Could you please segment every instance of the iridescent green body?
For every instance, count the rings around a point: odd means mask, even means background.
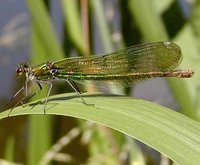
[[[25,99],[27,96],[27,82],[30,81],[36,82],[39,86],[41,91],[42,87],[39,83],[44,83],[50,86],[47,96],[46,103],[52,87],[52,81],[67,81],[74,90],[80,95],[79,91],[74,86],[71,82],[74,81],[90,80],[95,81],[104,81],[110,83],[118,83],[124,86],[131,86],[135,82],[143,80],[148,78],[159,77],[171,77],[188,78],[193,75],[193,71],[187,70],[172,70],[177,67],[182,60],[182,55],[181,50],[178,45],[170,42],[156,42],[154,43],[147,43],[129,47],[118,51],[103,55],[98,55],[86,57],[73,57],[67,58],[54,62],[46,62],[34,67],[27,66],[29,64],[24,64],[20,65],[17,69],[17,76],[19,77],[23,76],[27,78],[26,79],[24,87],[16,93],[14,97],[21,91],[25,89]]]
[[[133,82],[140,81],[144,79],[155,77],[177,77],[188,76],[186,75],[182,75],[182,70],[179,75],[175,74],[173,70],[182,60],[182,54],[180,48],[176,44],[168,42],[158,42],[156,43],[148,43],[134,46],[123,49],[109,54],[96,56],[84,57],[67,58],[53,63],[52,64],[57,70],[55,77],[59,79],[70,79],[76,81],[87,80],[100,81],[104,81],[113,83],[117,82],[121,83],[125,86],[131,86]],[[191,72],[187,75],[191,77]]]

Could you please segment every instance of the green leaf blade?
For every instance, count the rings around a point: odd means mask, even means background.
[[[73,94],[63,94],[50,97],[46,112],[47,114],[69,116],[89,120],[105,125],[137,139],[157,150],[178,163],[183,164],[195,164],[200,161],[200,124],[197,122],[181,114],[156,104],[142,100],[119,96],[104,96],[100,94],[86,94],[82,95],[85,100],[88,104],[94,104],[94,106],[88,106],[82,103],[80,98]],[[13,110],[11,116],[27,114],[43,114],[44,105],[39,102],[34,102],[29,104],[29,106],[23,107],[18,107]],[[0,118],[4,118],[8,112],[4,112],[0,114]]]

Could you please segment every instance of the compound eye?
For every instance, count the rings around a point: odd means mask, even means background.
[[[19,76],[23,75],[24,71],[22,68],[17,68],[16,72],[17,76]]]

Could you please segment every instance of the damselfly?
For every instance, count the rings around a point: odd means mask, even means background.
[[[24,77],[26,78],[24,86],[15,94],[13,98],[18,95],[21,91],[25,90],[25,97],[16,104],[13,108],[21,103],[25,102],[28,96],[28,81],[33,81],[39,86],[39,90],[42,90],[41,82],[50,86],[46,97],[44,109],[44,114],[46,106],[52,87],[52,81],[66,81],[80,97],[85,104],[87,104],[81,96],[80,92],[77,89],[73,82],[78,82],[84,80],[100,81],[104,81],[110,83],[119,83],[126,87],[131,85],[135,82],[144,80],[148,78],[161,77],[169,77],[188,78],[193,75],[193,71],[187,70],[173,70],[182,60],[182,55],[181,50],[179,46],[173,43],[169,42],[156,42],[154,43],[147,43],[129,47],[123,49],[118,51],[107,54],[102,55],[98,55],[86,57],[75,57],[67,58],[54,62],[48,62],[48,61],[34,67],[29,66],[27,63],[19,65],[16,70],[17,77]],[[10,116],[12,108],[9,113]]]

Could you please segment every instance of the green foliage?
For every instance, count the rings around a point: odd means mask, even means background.
[[[89,94],[87,93],[82,95],[87,103],[95,105],[88,106],[82,103],[80,98],[73,93],[57,95],[50,97],[47,107],[47,113],[45,116],[43,109],[44,106],[40,100],[31,103],[26,106],[20,106],[14,109],[10,115],[15,117],[7,118],[8,111],[0,112],[0,125],[4,126],[5,120],[6,126],[2,128],[1,132],[6,132],[7,125],[8,121],[12,122],[13,133],[6,133],[7,138],[5,147],[1,147],[0,151],[5,154],[4,158],[10,161],[21,162],[27,164],[44,164],[51,161],[66,162],[69,164],[125,164],[129,159],[129,164],[143,164],[147,163],[155,164],[154,160],[149,153],[145,152],[145,147],[141,147],[134,139],[136,139],[158,151],[178,163],[185,165],[192,164],[196,165],[200,160],[200,140],[199,108],[199,87],[200,66],[199,63],[199,22],[199,2],[191,4],[192,8],[190,18],[186,20],[176,1],[165,1],[161,4],[159,0],[147,1],[149,0],[132,1],[134,0],[126,1],[119,0],[119,13],[116,14],[112,6],[113,1],[109,1],[110,6],[104,6],[104,1],[88,1],[68,0],[56,1],[56,3],[60,3],[65,26],[63,29],[65,35],[63,40],[68,44],[62,47],[58,42],[50,18],[48,8],[43,1],[37,0],[33,1],[27,0],[27,4],[32,20],[32,42],[31,63],[36,64],[48,60],[55,60],[64,58],[64,48],[68,45],[68,52],[73,49],[80,53],[80,55],[86,55],[87,50],[93,51],[95,33],[99,33],[100,43],[106,53],[114,49],[114,46],[140,42],[147,42],[169,40],[178,43],[182,50],[184,58],[180,68],[192,69],[195,73],[194,77],[190,79],[166,79],[173,94],[179,105],[179,111],[176,112],[156,104],[142,100],[119,96],[105,96],[98,93]],[[90,41],[89,43],[84,37],[83,27],[87,27],[86,23],[82,23],[87,19],[82,15],[87,7],[89,20],[87,23],[91,28],[96,23],[95,28],[88,29]],[[119,31],[115,32],[111,25],[116,18],[122,27]],[[17,132],[23,128],[23,132],[20,136]],[[40,96],[45,97],[46,88]],[[19,116],[31,117],[25,120]],[[17,153],[24,153],[20,159]],[[115,15],[121,15],[121,21]],[[75,134],[73,130],[79,130]],[[181,20],[180,24],[176,23]]]
[[[156,104],[142,100],[119,96],[104,96],[101,94],[83,94],[82,96],[88,104],[93,103],[90,105],[83,104],[78,96],[74,94],[64,94],[52,96],[49,101],[46,111],[46,115],[57,115],[68,116],[93,121],[100,124],[105,125],[118,131],[141,141],[159,151],[180,164],[195,164],[200,161],[199,153],[200,155],[200,124],[197,122],[181,114]],[[39,100],[31,103],[25,107],[17,107],[10,116],[14,116],[32,114],[44,114],[44,104],[37,104],[43,100]],[[9,110],[0,114],[0,118],[6,118]]]

